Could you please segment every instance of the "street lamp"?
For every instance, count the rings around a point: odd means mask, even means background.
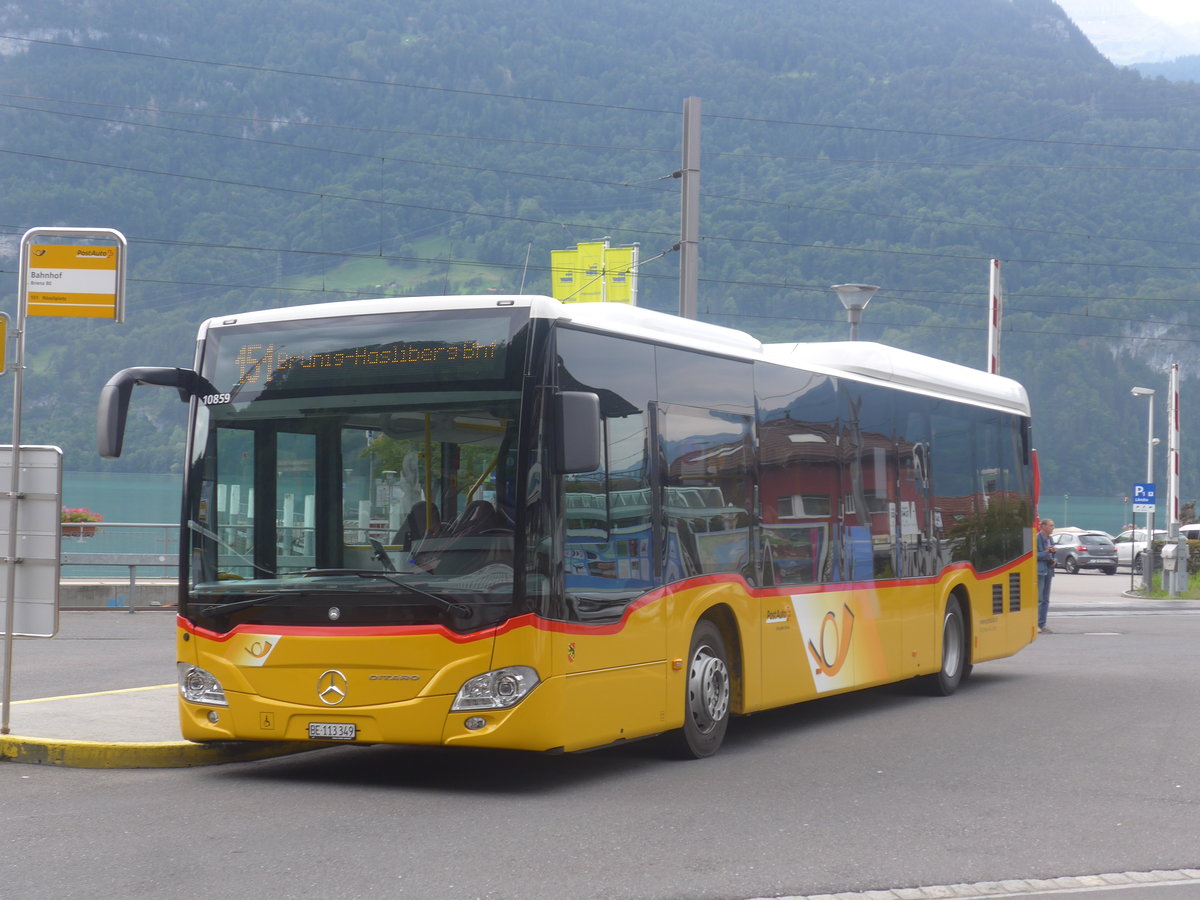
[[[857,341],[859,324],[862,317],[862,312],[875,294],[879,290],[879,286],[862,284],[839,284],[832,286],[832,290],[838,295],[839,299],[847,311],[850,328],[850,341]]]
[[[1131,390],[1131,395],[1140,397],[1145,396],[1148,401],[1148,427],[1146,484],[1153,484],[1153,456],[1154,446],[1156,442],[1154,438],[1154,389],[1134,386]],[[1153,555],[1153,532],[1154,514],[1152,509],[1146,513],[1146,550],[1143,563],[1143,581],[1148,592],[1152,583]]]

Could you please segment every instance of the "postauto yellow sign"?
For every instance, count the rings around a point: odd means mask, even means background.
[[[42,245],[30,244],[27,283],[27,315],[34,316],[117,318],[119,248],[115,246],[83,245]]]
[[[564,302],[613,302],[630,304],[634,302],[635,277],[635,247],[611,248],[604,242],[579,243],[574,250],[551,251],[552,297]]]

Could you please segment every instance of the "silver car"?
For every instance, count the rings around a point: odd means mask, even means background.
[[[1119,566],[1132,565],[1133,573],[1141,573],[1143,560],[1146,550],[1146,529],[1132,529],[1121,532],[1114,540],[1117,551],[1117,559]],[[1153,538],[1157,541],[1164,540],[1167,536],[1167,531],[1155,529]]]
[[[1118,551],[1113,541],[1106,533],[1060,533],[1052,535],[1055,553],[1055,563],[1057,568],[1061,568],[1072,574],[1087,568],[1098,569],[1109,575],[1116,574],[1118,559]]]

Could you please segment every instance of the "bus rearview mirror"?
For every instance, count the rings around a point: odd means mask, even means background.
[[[558,437],[556,444],[556,469],[561,474],[580,474],[596,470],[600,465],[600,402],[597,393],[577,391],[562,391],[556,395]]]
[[[137,384],[145,384],[177,388],[181,400],[187,403],[191,398],[217,393],[209,381],[192,370],[173,367],[133,367],[122,370],[111,377],[101,390],[97,411],[97,447],[100,456],[107,459],[118,458],[121,453],[132,387]]]

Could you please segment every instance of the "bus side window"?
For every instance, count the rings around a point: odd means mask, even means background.
[[[750,417],[670,405],[665,410],[662,441],[665,449],[665,509],[667,541],[668,581],[704,573],[734,572],[744,574],[752,581],[750,546]]]
[[[760,509],[759,558],[763,567],[762,582],[768,585],[824,583],[830,581],[833,561],[832,548],[836,512],[840,504],[840,465],[837,452],[838,397],[833,377],[806,373],[762,363],[755,366],[755,385],[758,407],[757,437]]]
[[[594,392],[600,397],[601,425],[601,466],[592,472],[564,475],[563,577],[574,615],[590,620],[619,617],[640,591],[655,584],[656,574],[653,553],[649,410],[654,384],[654,350],[649,344],[560,328],[557,335],[559,389]]]

